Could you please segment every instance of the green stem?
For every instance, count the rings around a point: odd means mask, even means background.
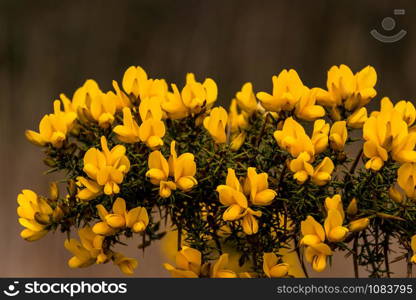
[[[353,258],[354,274],[355,278],[359,278],[359,274],[358,259],[358,233],[354,233],[353,250]]]
[[[411,278],[413,277],[412,275],[413,271],[412,273],[412,268],[413,264],[411,260],[412,254],[409,250],[407,257],[407,278]]]
[[[386,234],[385,237],[383,247],[384,256],[386,272],[387,272],[387,277],[390,278],[390,271],[389,258],[388,253],[389,255],[389,238],[390,238],[389,234]]]
[[[368,255],[369,261],[373,270],[373,274],[374,274],[376,278],[379,278],[378,269],[373,259],[372,260],[372,255],[370,250],[369,243],[367,238],[366,231],[364,231],[362,235],[362,237],[364,241],[364,246],[366,250]]]

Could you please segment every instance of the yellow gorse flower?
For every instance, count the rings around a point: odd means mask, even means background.
[[[40,239],[48,233],[48,225],[50,225],[52,218],[53,210],[46,200],[40,197],[34,192],[31,190],[25,189],[18,195],[17,200],[19,206],[17,209],[17,213],[19,217],[19,223],[25,228],[20,234],[22,238],[28,241],[35,241]]]
[[[262,213],[261,211],[255,211],[249,207],[245,210],[243,218],[241,220],[241,225],[243,229],[243,232],[248,235],[252,235],[257,233],[259,228],[258,222],[256,218],[257,217],[261,217]]]
[[[209,115],[204,119],[203,124],[205,128],[210,134],[211,136],[217,144],[225,144],[227,139],[226,128],[228,120],[228,115],[226,110],[222,107],[216,107],[211,110]]]
[[[165,269],[171,273],[172,277],[179,278],[198,278],[201,271],[202,257],[201,253],[197,250],[186,246],[184,246],[181,250],[177,252],[175,260],[176,260],[176,267],[173,266],[167,263],[163,265]]]
[[[326,185],[331,179],[332,177],[332,172],[334,171],[335,167],[332,161],[329,157],[325,157],[318,166],[315,167],[312,176],[312,182],[317,185],[320,186]]]
[[[112,207],[112,211],[113,212],[109,213],[104,206],[100,204],[96,207],[99,215],[102,221],[94,225],[92,229],[94,233],[102,235],[113,235],[120,229],[126,228],[130,228],[134,233],[142,232],[145,230],[149,222],[149,217],[147,211],[144,207],[136,207],[130,210],[126,210],[126,204],[125,200],[121,198],[117,198],[114,202]]]
[[[339,66],[334,66],[328,71],[327,84],[327,91],[320,89],[317,97],[320,104],[330,107],[343,106],[350,111],[354,111],[366,105],[370,100],[376,96],[376,90],[374,89],[377,79],[377,75],[374,68],[370,66],[365,67],[354,75],[350,68],[344,64]]]
[[[176,85],[172,83],[172,92],[167,92],[166,96],[161,104],[162,109],[166,112],[168,117],[173,120],[180,119],[187,117],[190,112],[183,102],[182,97]]]
[[[305,221],[301,221],[301,230],[303,237],[300,242],[301,245],[306,245],[308,246],[321,243],[325,241],[325,233],[324,229],[321,224],[318,223],[312,216],[308,216]]]
[[[348,138],[348,133],[345,121],[336,121],[332,126],[329,135],[330,147],[334,150],[338,151],[342,151]]]
[[[278,130],[274,132],[274,137],[280,147],[290,153],[295,158],[299,156],[302,152],[306,152],[312,160],[315,154],[314,145],[302,126],[291,117],[285,120],[282,130]]]
[[[226,253],[220,256],[216,262],[212,265],[210,273],[210,277],[213,278],[238,278],[237,274],[233,271],[226,268],[227,264],[228,266],[229,255]]]
[[[215,81],[210,78],[206,78],[203,83],[197,82],[193,73],[188,73],[186,77],[186,84],[182,90],[181,95],[183,104],[187,107],[191,114],[196,114],[202,111],[203,108],[208,109],[212,107],[215,102],[217,98],[218,93],[218,89]]]
[[[132,258],[128,258],[119,253],[104,249],[103,244],[105,238],[104,236],[95,234],[89,226],[79,229],[78,234],[80,238],[80,241],[73,239],[67,239],[64,244],[65,248],[73,254],[74,256],[68,260],[68,266],[72,268],[82,268],[90,266],[94,264],[101,264],[106,263],[111,259],[115,265],[119,266],[120,270],[127,275],[131,275],[138,264],[137,260]]]
[[[46,144],[50,144],[56,148],[61,148],[69,133],[72,128],[74,122],[76,118],[76,112],[69,112],[61,111],[61,104],[59,100],[54,100],[54,113],[52,114],[45,115],[40,122],[39,127],[39,133],[35,132],[31,130],[26,130],[25,134],[27,139],[34,144],[38,146],[45,146]]]
[[[381,102],[381,107],[380,111],[372,113],[370,117],[365,123],[363,129],[363,138],[365,139],[364,148],[364,155],[369,159],[366,164],[366,168],[376,171],[380,170],[389,157],[389,152],[394,160],[401,163],[412,162],[416,162],[416,151],[414,150],[416,143],[416,133],[410,132],[401,112],[395,108],[388,98],[383,98]]]
[[[141,86],[148,80],[145,70],[138,66],[131,66],[125,71],[122,82],[122,86],[124,90],[128,95],[132,94],[133,95],[137,98],[139,95],[141,91]]]
[[[242,187],[238,179],[235,174],[234,170],[229,168],[228,173],[226,179],[226,185],[219,185],[216,190],[219,194],[219,201],[224,205],[228,207],[223,214],[224,221],[234,221],[239,219],[244,216],[248,207],[248,201],[245,195],[244,195]]]
[[[343,219],[345,218],[345,213],[343,207],[341,195],[337,194],[332,197],[327,197],[325,200],[325,208],[327,212],[332,209],[337,210]]]
[[[108,97],[114,101],[116,105],[116,110],[119,111],[126,107],[130,107],[133,105],[132,104],[128,96],[122,91],[121,90],[117,81],[113,80],[112,83],[115,93],[112,91],[107,92]]]
[[[118,125],[112,130],[117,134],[117,138],[121,141],[127,143],[136,143],[140,141],[139,128],[138,124],[136,122],[133,118],[130,108],[126,107],[124,108],[123,109],[123,125]]]
[[[152,149],[156,149],[160,148],[163,144],[163,142],[162,138],[165,134],[165,127],[163,121],[159,120],[152,119],[148,119],[141,124],[139,130],[139,137],[142,142],[146,143],[147,146]]]
[[[131,112],[130,108],[127,107],[123,108],[123,125],[116,126],[113,130],[117,135],[118,139],[127,143],[135,143],[141,141],[145,143],[149,148],[154,149],[158,148],[164,144],[162,138],[165,134],[165,127],[163,121],[161,121],[163,114],[161,107],[161,101],[157,98],[145,98],[140,102],[139,111],[142,121],[140,127],[134,119]]]
[[[285,277],[288,275],[289,269],[289,264],[285,263],[278,263],[278,258],[276,254],[274,253],[264,253],[263,256],[263,270],[266,276],[270,278],[280,278]]]
[[[321,244],[317,244],[306,247],[305,252],[305,258],[307,262],[311,264],[313,269],[317,272],[321,272],[326,269],[327,263],[327,257],[332,255],[332,251],[328,245],[324,243],[319,243]]]
[[[118,266],[122,272],[126,275],[132,275],[134,274],[134,270],[136,269],[138,265],[138,261],[136,259],[127,257],[120,253],[116,252],[115,251],[112,255],[112,259],[114,264]]]
[[[322,117],[325,115],[325,111],[323,107],[319,105],[316,105],[316,101],[317,89],[306,89],[299,101],[296,105],[295,111],[295,115],[300,119],[308,121],[312,121]]]
[[[315,154],[319,154],[323,152],[328,148],[329,142],[329,137],[330,125],[323,120],[324,119],[319,119],[314,122],[313,134],[312,135],[311,141],[314,147],[315,153]]]
[[[158,148],[162,146],[163,142],[162,138],[165,134],[165,127],[163,121],[161,120],[163,115],[160,98],[155,97],[141,99],[139,107],[139,112],[142,122],[139,129],[138,133],[140,140],[153,150]]]
[[[145,122],[145,121],[150,119],[157,120],[161,120],[163,115],[163,111],[162,111],[160,99],[156,97],[151,97],[153,98],[146,98],[141,101],[139,107],[139,113],[142,121]]]
[[[149,98],[158,99],[158,101],[162,101],[164,97],[166,97],[168,90],[168,86],[165,80],[163,79],[149,79],[142,84],[142,88],[140,90],[140,97],[141,101],[142,101]]]
[[[365,107],[361,107],[363,108],[358,109],[352,114],[348,117],[347,121],[347,125],[352,128],[362,128],[365,123],[368,119],[368,115],[367,110]]]
[[[409,127],[410,127],[415,123],[416,119],[416,109],[414,105],[409,101],[402,100],[397,103],[394,107],[401,115],[403,120],[405,121],[408,126]]]
[[[91,100],[98,97],[103,93],[99,87],[96,81],[91,79],[87,79],[84,84],[76,90],[73,96],[71,105],[71,110],[79,112],[80,110],[81,109],[91,105]],[[69,102],[68,105],[69,107]]]
[[[242,87],[240,91],[236,93],[236,99],[239,107],[250,116],[251,115],[257,110],[257,102],[253,89],[252,83],[248,82],[242,86]]]
[[[312,267],[315,271],[319,272],[323,271],[326,267],[327,262],[326,261],[328,256],[332,255],[332,251],[328,245],[324,243],[325,239],[325,231],[321,224],[318,223],[312,216],[308,216],[305,221],[301,221],[301,230],[303,237],[300,242],[301,245],[305,245],[306,247],[304,255],[307,262],[311,263]]]
[[[302,152],[297,158],[292,160],[289,165],[290,170],[294,173],[293,178],[300,184],[302,184],[308,180],[308,178],[314,174],[314,169],[312,165],[308,162],[311,158],[309,154],[305,152]]]
[[[327,216],[325,220],[324,225],[325,230],[328,241],[333,242],[340,242],[344,240],[348,232],[348,228],[342,226],[345,216],[340,195],[336,195],[330,199],[330,197],[326,198],[325,202],[325,206],[327,211]]]
[[[241,131],[247,128],[248,126],[247,114],[243,113],[239,113],[237,106],[237,100],[233,99],[230,106],[228,116],[228,124],[230,128],[231,133],[236,133]]]
[[[130,169],[130,164],[129,160],[125,154],[126,150],[124,146],[120,145],[117,145],[110,150],[108,147],[106,138],[102,135],[101,140],[101,145],[102,151],[95,148],[91,148],[85,153],[84,160],[84,167],[83,169],[86,174],[100,186],[102,187],[105,194],[109,195],[116,194],[120,192],[119,184],[122,183],[124,176]]]
[[[412,199],[416,199],[416,163],[405,163],[399,168],[398,173],[397,184],[402,188],[408,198]]]
[[[225,185],[220,185],[217,187],[220,203],[228,207],[223,214],[223,221],[232,221],[241,220],[241,224],[245,233],[249,235],[257,233],[258,229],[258,222],[256,218],[261,216],[261,212],[250,209],[247,197],[250,199],[250,204],[260,206],[265,206],[270,205],[276,195],[276,192],[268,188],[267,173],[256,174],[255,168],[248,168],[247,176],[244,182],[244,188],[240,183],[233,169],[229,168]]]
[[[194,155],[190,153],[184,153],[178,157],[175,148],[176,143],[172,140],[171,147],[171,154],[169,158],[169,162],[165,159],[160,151],[154,151],[149,155],[148,162],[149,169],[145,175],[150,178],[151,183],[160,187],[159,194],[162,198],[166,198],[171,195],[171,191],[178,188],[185,192],[190,190],[197,184],[197,180],[195,179],[196,169],[196,164],[194,160]],[[171,176],[172,180],[169,179]]]
[[[201,252],[195,249],[185,246],[181,250],[176,253],[175,259],[176,263],[176,267],[175,267],[168,263],[163,264],[164,268],[169,271],[172,277],[179,278],[197,278],[201,277],[220,278],[237,278],[237,274],[233,271],[226,268],[228,264],[228,254],[223,254],[219,257],[217,261],[212,264],[207,264],[202,265],[202,256]]]
[[[97,122],[100,127],[107,128],[113,123],[116,110],[116,101],[112,92],[107,93],[103,93],[96,82],[90,79],[85,82],[83,86],[76,90],[73,97],[72,104],[73,109],[77,111],[79,120],[85,123],[91,121]]]
[[[249,167],[247,170],[247,176],[244,182],[244,193],[249,196],[250,202],[254,205],[261,206],[265,206],[270,205],[272,201],[273,201],[277,194],[273,189],[269,189],[268,182],[268,173],[262,173],[258,174],[255,168]]]
[[[75,179],[77,179],[76,183],[78,187],[77,196],[77,198],[84,201],[88,201],[94,199],[103,193],[102,186],[95,181],[86,178],[81,176],[79,176]]]
[[[87,267],[94,264],[104,263],[109,259],[108,255],[104,253],[103,246],[104,237],[99,235],[95,234],[89,226],[87,226],[78,230],[78,234],[80,238],[80,241],[73,239],[67,239],[64,244],[65,248],[73,254],[74,256],[68,260],[68,266],[71,268],[80,268]]]
[[[326,185],[331,179],[331,175],[334,169],[334,165],[332,161],[329,157],[325,157],[315,168],[309,162],[311,159],[308,153],[302,152],[297,158],[292,160],[289,164],[290,170],[294,173],[293,178],[300,184],[304,183],[311,177],[312,182],[317,185],[320,186]]]
[[[243,144],[245,140],[246,134],[245,129],[249,126],[247,118],[248,114],[244,112],[239,114],[237,104],[237,100],[233,99],[230,106],[228,116],[228,125],[230,128],[231,138],[230,136],[231,141],[230,146],[231,144],[231,149],[235,151],[239,149]]]
[[[266,110],[274,112],[279,112],[282,110],[289,111],[293,110],[298,102],[301,98],[303,94],[307,91],[307,87],[304,86],[296,71],[291,68],[288,72],[285,68],[278,76],[272,76],[273,86],[273,91],[271,95],[265,92],[261,92],[257,93],[257,97],[261,102],[262,105]]]

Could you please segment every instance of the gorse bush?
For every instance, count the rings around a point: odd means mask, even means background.
[[[132,66],[125,71],[121,86],[113,80],[114,91],[103,92],[94,80],[88,80],[76,91],[71,99],[62,94],[54,103],[54,112],[43,117],[39,125],[39,132],[26,131],[27,139],[44,150],[47,173],[57,172],[63,177],[61,181],[51,183],[49,196],[41,196],[30,190],[23,190],[18,196],[19,223],[25,228],[20,234],[27,241],[39,240],[49,232],[58,230],[68,235],[64,245],[73,255],[67,263],[73,269],[112,261],[126,274],[132,274],[139,262],[116,251],[115,245],[135,242],[141,250],[165,236],[166,230],[176,232],[176,263],[163,265],[174,277],[267,277],[308,276],[305,266],[308,262],[314,271],[320,272],[327,268],[334,251],[340,251],[351,257],[356,276],[361,265],[374,277],[390,277],[390,263],[402,260],[406,262],[408,276],[412,276],[412,262],[416,262],[416,204],[416,109],[410,101],[401,101],[394,105],[388,98],[382,98],[376,111],[369,113],[365,106],[376,97],[376,70],[369,66],[354,74],[347,65],[332,66],[328,72],[327,89],[306,87],[295,70],[284,70],[272,79],[272,92],[254,93],[252,83],[245,83],[232,101],[228,111],[222,107],[214,107],[218,93],[216,82],[209,78],[200,83],[192,73],[187,74],[185,86],[181,89],[161,79],[150,79],[142,68]],[[80,239],[69,238],[76,231]],[[295,273],[298,263],[304,271]],[[231,268],[231,255],[236,262]],[[398,249],[390,250],[393,243]]]

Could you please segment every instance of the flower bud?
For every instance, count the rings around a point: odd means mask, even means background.
[[[367,228],[369,224],[369,218],[360,218],[362,219],[355,220],[350,222],[349,226],[349,230],[352,232],[358,232],[363,230]]]
[[[51,158],[48,157],[48,158],[43,159],[44,164],[50,167],[55,167],[56,165],[56,161]]]
[[[389,195],[392,200],[397,203],[400,204],[403,202],[403,196],[398,189],[396,189],[393,185],[389,190]]]
[[[59,197],[59,191],[58,186],[56,182],[51,182],[49,185],[49,200],[53,202],[57,201],[57,200]]]
[[[356,215],[358,211],[357,202],[356,198],[353,198],[350,202],[347,208],[347,214],[350,216],[354,216]]]
[[[75,180],[72,179],[68,181],[68,189],[69,195],[70,197],[74,197],[77,193],[77,186]]]
[[[52,218],[54,222],[58,222],[64,217],[64,213],[61,207],[59,206],[57,206],[54,210],[52,216]]]
[[[245,132],[241,132],[241,133],[232,136],[231,142],[230,146],[233,151],[237,151],[243,144],[245,140],[246,136],[246,134]]]

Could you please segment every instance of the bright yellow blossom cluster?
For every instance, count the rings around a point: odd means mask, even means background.
[[[29,241],[35,241],[41,238],[48,233],[48,226],[54,221],[58,220],[61,216],[62,212],[59,207],[54,209],[48,204],[47,200],[39,196],[31,190],[25,189],[17,196],[17,201],[19,205],[17,209],[17,213],[19,217],[19,222],[25,229],[21,233],[22,238]]]
[[[103,249],[104,236],[95,234],[89,226],[87,226],[80,229],[78,232],[81,242],[75,239],[70,239],[66,240],[64,245],[67,250],[71,252],[74,256],[68,260],[68,266],[71,268],[82,268],[90,266],[94,264],[102,264],[112,260],[115,265],[117,265],[124,274],[129,275],[133,274],[134,270],[138,264],[137,260],[133,258],[126,258],[123,254]]]
[[[381,109],[372,113],[370,117],[364,124],[363,131],[363,138],[365,139],[364,150],[364,154],[369,159],[366,164],[366,168],[376,171],[380,170],[388,159],[390,154],[392,159],[399,163],[416,163],[416,151],[414,150],[416,143],[416,132],[412,131],[411,127],[415,121],[416,115],[415,107],[411,102],[401,101],[394,106],[388,97],[381,100]]]
[[[97,223],[92,227],[93,233],[105,236],[110,236],[115,234],[119,230],[125,228],[130,228],[134,233],[143,232],[149,223],[149,219],[147,211],[144,207],[137,207],[127,211],[126,206],[125,200],[121,198],[117,198],[114,202],[112,207],[112,211],[113,212],[109,213],[104,206],[100,204],[96,206],[99,216],[102,221]]]
[[[228,169],[228,172],[225,185],[219,185],[216,189],[219,195],[219,201],[228,208],[223,212],[223,221],[234,221],[241,220],[241,225],[245,234],[251,235],[257,233],[259,226],[256,217],[260,217],[262,213],[251,208],[250,205],[257,206],[265,206],[270,205],[276,195],[276,192],[268,188],[268,177],[267,173],[257,174],[255,168],[248,168],[246,177],[242,186],[233,169]]]
[[[306,246],[305,255],[306,260],[310,263],[315,271],[320,272],[326,268],[326,257],[332,255],[332,251],[329,246],[325,244],[325,240],[332,243],[341,242],[345,239],[348,229],[342,226],[344,221],[345,216],[340,195],[334,195],[336,196],[326,198],[325,205],[327,216],[324,223],[324,227],[315,220],[312,216],[308,216],[301,224],[301,229],[303,237],[299,244]]]
[[[317,101],[332,110],[332,115],[337,117],[335,119],[339,119],[339,110],[342,107],[351,112],[356,112],[369,103],[371,99],[375,97],[377,93],[374,87],[377,81],[377,75],[375,69],[369,65],[360,71],[354,74],[348,66],[344,65],[334,66],[328,71],[327,84],[327,90],[318,89]]]
[[[255,277],[251,272],[244,272],[238,273],[229,269],[229,254],[225,253],[219,256],[218,260],[213,263],[203,263],[201,251],[185,246],[181,250],[177,252],[175,257],[176,267],[175,267],[168,263],[164,263],[164,268],[171,273],[172,277],[181,278],[202,278],[206,277],[211,278],[251,278]],[[280,278],[288,276],[288,269],[289,265],[286,263],[279,263],[278,257],[273,253],[263,253],[263,271],[266,277],[273,278]]]
[[[78,198],[82,200],[89,200],[96,197],[103,191],[107,195],[118,194],[120,191],[119,184],[121,184],[125,174],[130,170],[130,164],[129,160],[125,154],[126,149],[123,145],[118,145],[109,150],[106,139],[103,135],[101,138],[101,145],[102,151],[95,148],[91,148],[85,153],[84,160],[84,166],[83,170],[91,180],[86,179],[83,177],[77,177],[79,185],[85,187],[78,194]]]
[[[307,86],[295,70],[287,68],[272,76],[272,91],[256,91],[252,82],[245,82],[227,106],[214,106],[219,94],[217,83],[208,77],[199,83],[193,73],[187,73],[183,87],[160,78],[151,78],[141,66],[128,67],[120,82],[112,80],[112,91],[103,91],[95,80],[89,79],[70,98],[62,94],[53,102],[53,113],[45,115],[39,123],[39,132],[27,130],[26,137],[32,143],[43,148],[48,172],[56,172],[64,178],[50,185],[49,196],[43,197],[26,188],[18,196],[18,221],[24,228],[20,235],[27,241],[36,241],[55,229],[68,234],[64,247],[74,255],[67,261],[71,269],[112,262],[124,273],[132,275],[139,262],[114,250],[124,238],[140,235],[140,250],[165,236],[165,231],[177,233],[177,240],[168,244],[174,249],[175,264],[163,264],[173,277],[200,278],[236,278],[309,276],[303,261],[310,263],[314,271],[320,272],[327,268],[328,258],[337,251],[352,255],[355,277],[359,276],[359,265],[365,265],[374,277],[390,277],[390,245],[398,244],[403,252],[401,258],[409,264],[415,263],[416,241],[416,111],[414,102],[403,100],[394,103],[388,98],[379,98],[380,109],[371,112],[367,106],[370,101],[377,102],[377,75],[374,67],[368,66],[355,73],[347,66],[342,64],[329,69],[325,88]],[[71,231],[78,232],[79,240],[70,238]],[[359,148],[358,155],[352,155],[352,147]],[[64,193],[59,193],[60,185],[65,185]]]
[[[176,189],[177,187],[183,191],[189,191],[198,183],[194,176],[196,172],[196,166],[193,154],[189,153],[184,153],[178,157],[175,148],[175,141],[172,141],[170,150],[171,154],[168,161],[164,157],[160,151],[153,151],[149,156],[148,162],[149,170],[146,175],[154,185],[159,185],[159,195],[164,198],[171,196],[171,191]],[[173,180],[169,180],[170,175]]]
[[[330,132],[329,125],[323,120],[316,120],[314,124],[313,138],[309,138],[302,126],[292,118],[289,118],[284,122],[282,130],[278,130],[274,132],[274,136],[280,147],[290,153],[294,159],[290,161],[289,166],[290,170],[295,174],[293,176],[300,185],[310,178],[314,184],[321,186],[327,184],[331,179],[331,175],[334,169],[334,164],[330,158],[326,157],[315,167],[311,164],[315,159],[315,155],[325,151],[331,139],[331,146],[337,150],[342,150],[346,139],[344,128],[346,132],[345,124],[334,123]]]
[[[72,128],[74,121],[76,118],[76,114],[71,111],[61,111],[61,104],[58,100],[54,100],[54,113],[52,114],[45,115],[42,119],[39,125],[39,133],[29,130],[26,131],[26,136],[29,141],[36,145],[40,146],[44,146],[47,144],[51,144],[53,147],[58,148],[62,147],[63,143],[66,139],[68,134]]]

